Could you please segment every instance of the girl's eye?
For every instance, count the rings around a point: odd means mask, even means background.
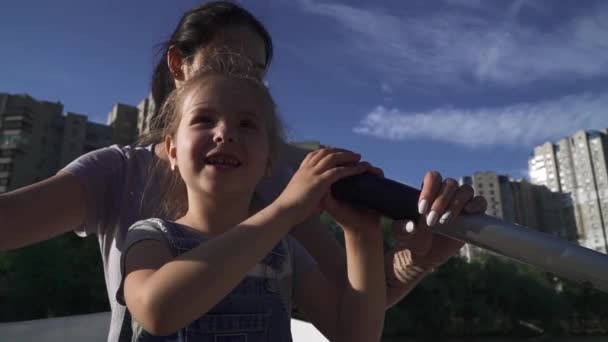
[[[258,127],[257,123],[253,120],[250,119],[246,119],[241,121],[241,127],[246,128],[252,129],[256,129]]]
[[[199,115],[195,117],[192,123],[193,125],[200,124],[207,126],[212,125],[214,122],[214,118],[208,115]]]

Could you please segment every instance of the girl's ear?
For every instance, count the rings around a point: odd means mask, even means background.
[[[171,45],[168,50],[166,58],[169,70],[173,78],[177,81],[184,81],[185,75],[184,77],[184,72],[182,68],[184,60],[182,54],[175,45]]]
[[[165,149],[167,153],[169,160],[170,165],[172,172],[177,166],[176,147],[173,138],[170,136],[166,136],[164,141]]]

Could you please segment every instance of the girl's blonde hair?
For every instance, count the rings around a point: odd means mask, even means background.
[[[241,55],[230,53],[221,53],[206,58],[203,66],[181,87],[171,92],[168,96],[151,126],[158,128],[151,131],[144,139],[150,141],[161,141],[164,150],[164,139],[169,136],[175,137],[182,117],[183,105],[186,96],[199,87],[212,76],[223,76],[246,82],[259,92],[256,96],[262,96],[269,104],[270,111],[265,115],[269,146],[269,169],[277,164],[282,157],[285,144],[283,125],[276,109],[276,105],[269,91],[259,78],[259,72],[251,60]],[[169,167],[169,162],[158,157],[152,167],[151,177],[142,198],[143,204],[149,201],[159,203],[153,207],[151,215],[165,219],[174,220],[184,215],[188,208],[186,187],[177,168],[173,172]],[[160,198],[151,198],[151,182],[157,183],[153,186],[160,186]],[[255,193],[251,207],[259,210],[262,204]]]

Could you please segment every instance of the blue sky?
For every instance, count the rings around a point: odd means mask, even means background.
[[[426,170],[434,169],[454,178],[484,170],[493,170],[519,178],[526,174],[528,157],[534,146],[569,135],[579,129],[608,128],[608,38],[608,3],[600,0],[573,1],[390,0],[382,1],[286,0],[255,0],[241,2],[262,20],[273,36],[276,50],[268,81],[293,140],[319,140],[326,144],[354,149],[385,170],[386,176],[418,186]],[[157,45],[168,37],[182,13],[200,1],[140,1],[23,0],[0,6],[0,92],[28,93],[39,99],[63,102],[66,111],[86,114],[94,121],[103,122],[114,103],[120,102],[136,105],[147,93]]]

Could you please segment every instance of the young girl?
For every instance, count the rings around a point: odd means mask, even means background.
[[[281,195],[267,207],[256,212],[254,194],[257,185],[270,171],[277,160],[281,143],[280,128],[272,99],[264,85],[239,63],[209,61],[196,75],[168,98],[162,113],[169,121],[166,131],[165,147],[168,152],[173,178],[179,177],[185,186],[184,198],[173,203],[188,203],[186,208],[174,207],[175,221],[150,219],[138,222],[129,229],[123,251],[124,291],[118,291],[118,298],[125,301],[133,319],[134,341],[290,341],[290,310],[292,297],[310,320],[332,341],[372,341],[380,338],[385,308],[385,295],[381,231],[377,214],[355,210],[334,200],[329,191],[330,184],[341,178],[364,172],[379,172],[354,153],[339,149],[316,150],[307,156]],[[300,245],[286,233],[320,208],[328,210],[344,229],[346,243],[348,284],[343,292],[323,278],[313,264],[306,264]],[[180,190],[171,190],[170,195],[180,195]]]

